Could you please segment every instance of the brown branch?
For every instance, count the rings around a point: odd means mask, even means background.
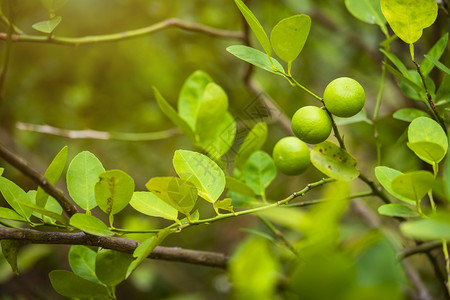
[[[66,196],[63,192],[54,185],[49,182],[45,177],[29,165],[27,161],[21,157],[13,153],[0,143],[0,157],[10,164],[15,167],[19,170],[25,175],[33,180],[37,184],[43,188],[43,190],[56,199],[66,213],[69,217],[80,211],[73,203],[71,199]]]
[[[74,37],[46,36],[22,34],[11,34],[11,42],[29,42],[54,44],[75,46],[87,44],[106,42],[111,42],[123,40],[142,36],[157,32],[167,28],[175,27],[187,31],[200,33],[216,37],[242,40],[245,35],[241,32],[225,30],[190,22],[188,22],[175,18],[171,18],[154,24],[149,26],[133,30],[110,34],[79,37]],[[0,33],[0,40],[8,40],[9,36],[7,33]]]
[[[399,254],[399,259],[403,259],[410,256],[421,253],[429,252],[429,251],[437,248],[442,247],[442,241],[433,241],[431,242],[430,242],[419,244],[415,246],[403,249]]]
[[[76,245],[97,246],[102,248],[114,250],[127,253],[132,253],[140,243],[134,240],[116,237],[87,236],[84,232],[71,233],[57,232],[46,232],[28,229],[0,228],[0,240],[4,239],[19,240],[29,243],[36,244],[55,244]],[[148,257],[153,259],[175,261],[187,263],[221,268],[225,269],[228,262],[228,257],[224,254],[219,253],[184,249],[177,247],[167,247],[157,246]]]

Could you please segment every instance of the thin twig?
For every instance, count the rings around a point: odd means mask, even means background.
[[[359,176],[359,178],[369,186],[374,194],[375,195],[381,199],[381,200],[387,204],[391,203],[391,202],[384,192],[379,189],[372,180],[368,179],[365,175],[361,173]]]
[[[284,235],[282,231],[281,231],[272,224],[268,219],[263,216],[259,214],[255,214],[271,232],[289,249],[293,254],[297,256],[299,252],[295,248],[287,239]]]
[[[181,132],[178,128],[173,128],[166,130],[154,132],[138,133],[109,132],[99,131],[90,129],[80,130],[68,130],[47,125],[29,124],[30,123],[17,122],[16,127],[21,130],[60,136],[72,139],[86,139],[109,140],[134,141],[148,141],[159,140],[169,138],[180,134]]]
[[[442,242],[440,241],[434,241],[430,242],[419,244],[415,246],[403,249],[398,255],[399,259],[403,259],[410,256],[421,253],[428,252],[432,250],[436,249],[442,246]]]
[[[133,30],[110,34],[79,37],[63,37],[51,35],[52,36],[45,36],[22,34],[12,34],[11,37],[12,42],[29,42],[76,46],[87,44],[118,41],[142,36],[154,33],[167,28],[174,27],[187,31],[200,33],[216,37],[242,40],[244,36],[242,32],[232,31],[220,29],[196,23],[187,22],[176,18],[170,18],[146,27]],[[0,33],[0,40],[7,40],[11,36],[6,33]]]
[[[102,248],[114,250],[127,253],[132,253],[140,243],[130,239],[115,237],[88,236],[82,232],[75,233],[55,232],[45,232],[28,229],[0,228],[0,240],[5,239],[13,239],[35,244],[54,244],[77,245],[97,246]],[[221,268],[226,268],[228,258],[225,254],[210,252],[184,249],[177,247],[167,247],[157,246],[149,256],[148,258],[181,262]]]
[[[63,192],[54,185],[49,182],[45,177],[29,165],[29,163],[24,159],[16,154],[13,153],[0,143],[0,157],[10,164],[15,167],[25,175],[33,180],[37,184],[43,188],[43,190],[56,199],[66,213],[69,217],[80,211],[73,203],[71,199],[66,196]]]

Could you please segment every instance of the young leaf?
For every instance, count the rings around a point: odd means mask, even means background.
[[[72,245],[69,251],[68,257],[70,266],[73,272],[80,277],[93,282],[101,283],[96,274],[95,270],[96,252],[92,250],[86,246],[80,245]]]
[[[67,223],[65,217],[60,214],[59,214],[36,205],[33,203],[27,201],[23,201],[18,199],[16,199],[17,203],[23,207],[29,208],[30,209],[35,212],[49,217],[60,222],[60,223],[65,224]]]
[[[234,45],[226,48],[227,51],[238,58],[265,70],[278,75],[283,75],[275,70],[282,71],[280,72],[285,73],[283,66],[278,62],[275,58],[271,57],[271,60],[276,70],[273,68],[268,56],[264,53],[256,49],[247,46],[241,45]]]
[[[179,116],[185,120],[189,125],[193,131],[195,128],[195,124],[197,117],[198,108],[203,94],[207,85],[213,82],[212,78],[208,74],[201,70],[197,70],[188,77],[184,83],[179,95],[178,104],[178,110]]]
[[[275,165],[271,156],[265,152],[261,151],[255,151],[250,157],[247,161],[245,165],[244,174],[245,182],[255,193],[259,195],[263,195],[266,189],[275,178],[277,173]]]
[[[403,174],[403,173],[397,170],[384,166],[379,166],[375,168],[375,175],[380,184],[382,185],[385,190],[393,196],[402,201],[411,205],[415,205],[415,201],[413,201],[399,194],[392,190],[391,185],[393,179],[397,176]]]
[[[420,215],[418,212],[405,205],[401,204],[385,204],[381,206],[378,209],[379,214],[388,216],[397,217],[419,217]]]
[[[215,201],[217,202],[213,203],[215,209],[218,210],[220,209],[223,210],[231,212],[234,212],[232,204],[232,199],[230,198],[224,198],[226,199]]]
[[[351,181],[355,179],[359,176],[359,172],[356,168],[357,161],[353,156],[330,141],[325,141],[314,146],[313,150],[311,152],[311,162],[319,171],[332,178],[339,179],[337,180]]]
[[[431,216],[431,218],[425,218],[415,221],[411,221],[405,222],[400,224],[400,228],[403,234],[410,237],[417,239],[426,240],[445,240],[450,241],[450,223],[444,221],[440,219],[436,219]],[[448,221],[448,214],[446,216]]]
[[[381,0],[381,9],[387,21],[396,35],[406,43],[411,44],[416,42],[422,35],[422,31],[433,24],[437,16],[438,11],[438,7],[435,0]]]
[[[153,87],[153,89],[157,102],[158,105],[161,110],[177,127],[181,129],[186,136],[193,142],[195,142],[195,137],[193,131],[187,122],[182,118],[178,114],[172,107],[163,97],[160,92],[155,88],[157,87]]]
[[[254,197],[255,195],[254,191],[248,185],[241,181],[237,179],[232,177],[226,176],[226,188],[233,191],[237,192],[242,195],[249,197]]]
[[[114,235],[102,221],[94,216],[77,213],[72,216],[70,220],[70,225],[76,228],[89,234],[100,236],[112,236]]]
[[[20,215],[24,218],[28,220],[32,213],[31,209],[20,204],[19,201],[27,203],[30,202],[27,195],[21,188],[11,181],[3,177],[0,177],[0,191],[4,198],[13,209]]]
[[[235,2],[237,6],[246,20],[251,29],[262,46],[266,53],[270,56],[271,54],[271,45],[266,33],[260,23],[255,16],[241,0],[235,0]]]
[[[73,298],[85,298],[102,297],[106,299],[110,298],[107,290],[105,286],[98,283],[93,282],[80,277],[72,272],[64,270],[54,270],[49,273],[50,281],[55,291],[62,295],[66,297]]]
[[[19,272],[17,264],[17,258],[19,250],[20,242],[21,241],[16,240],[12,240],[2,239],[0,243],[4,257],[11,267],[12,271],[17,275],[19,275]]]
[[[345,0],[345,4],[347,9],[353,16],[362,21],[366,23],[379,25],[384,34],[388,33],[386,26],[386,20],[381,10],[380,0]]]
[[[439,69],[443,72],[447,74],[448,75],[450,75],[450,68],[449,68],[443,64],[437,59],[428,55],[424,55],[425,57]]]
[[[53,18],[54,19],[39,22],[32,25],[32,28],[40,32],[48,34],[52,33],[55,29],[60,23],[63,17],[57,16]]]
[[[267,124],[263,122],[256,123],[247,135],[238,150],[234,160],[234,166],[239,170],[244,170],[245,164],[248,159],[253,153],[261,148],[265,142],[267,138],[267,134],[268,130]]]
[[[229,112],[225,112],[222,119],[216,124],[208,129],[203,130],[199,130],[198,134],[199,142],[199,147],[205,151],[213,160],[218,161],[231,147],[235,138],[236,134],[236,122],[233,117]]]
[[[55,157],[45,172],[44,176],[51,184],[56,184],[61,176],[67,161],[68,149],[67,145],[60,150],[60,151]],[[41,207],[45,207],[48,198],[48,194],[39,186],[37,190],[36,199],[36,205]]]
[[[442,36],[427,54],[427,56],[432,58],[436,60],[439,60],[446,48],[448,41],[449,34],[448,32]],[[434,66],[434,64],[430,59],[426,58],[425,59],[420,66],[423,76],[427,77],[429,73],[430,73]]]
[[[44,207],[43,208],[47,211],[54,213],[61,216],[63,211],[63,210],[60,204],[52,197],[48,197],[48,198]],[[41,213],[39,213],[35,210],[33,210],[32,215],[45,221],[51,223],[55,223],[57,220],[46,215]],[[35,190],[31,190],[27,192],[27,194],[29,199],[32,204],[35,204],[37,191]],[[42,209],[39,205],[38,207],[37,205],[38,209]]]
[[[309,16],[303,14],[289,17],[282,20],[274,27],[271,33],[270,40],[275,53],[283,60],[290,63],[296,59],[302,50],[308,37],[311,25],[311,20]]]
[[[419,201],[424,197],[431,188],[434,182],[434,177],[430,172],[424,171],[414,171],[398,175],[392,180],[391,187],[393,191],[411,200]]]
[[[95,261],[95,272],[97,276],[102,282],[111,287],[114,287],[120,283],[124,280],[126,276],[127,270],[133,259],[132,255],[130,254],[107,249],[99,249]]]
[[[396,67],[401,73],[404,77],[411,81],[413,81],[413,79],[409,71],[400,59],[392,53],[387,51],[383,49],[380,49],[380,50]]]
[[[432,165],[440,162],[445,156],[446,152],[444,148],[440,145],[433,142],[424,141],[420,142],[408,142],[407,145],[419,158],[428,163]]]
[[[73,158],[68,168],[66,176],[67,186],[68,191],[73,200],[82,208],[89,211],[97,206],[95,199],[94,187],[98,180],[98,175],[106,170],[95,155],[87,151],[83,151]]]
[[[419,117],[430,117],[427,113],[421,110],[413,108],[403,108],[398,110],[393,114],[393,118],[396,119],[407,122],[411,122],[415,119]]]
[[[147,215],[157,217],[161,217],[170,220],[177,220],[178,216],[178,212],[176,208],[173,207],[150,192],[134,192],[130,204],[133,208],[142,213]]]
[[[129,266],[126,274],[125,278],[128,278],[131,274],[147,257],[158,245],[162,243],[165,238],[172,233],[171,229],[165,228],[153,236],[142,243],[137,247],[133,253],[133,257],[134,259]]]
[[[190,212],[195,205],[197,198],[197,188],[189,181],[175,177],[156,177],[149,180],[146,185],[147,189],[159,198],[188,217]]]
[[[0,218],[12,220],[18,221],[22,221],[23,222],[27,220],[21,216],[13,210],[4,207],[0,207]]]
[[[419,117],[412,121],[408,128],[408,138],[409,142],[408,146],[412,146],[411,150],[415,152],[418,157],[427,162],[432,164],[433,162],[437,163],[440,162],[447,152],[448,148],[448,139],[442,127],[435,121],[426,117]]]
[[[113,215],[118,213],[128,205],[134,192],[135,184],[133,179],[126,173],[120,170],[110,170],[99,174],[99,180],[95,186],[95,197],[98,205],[106,214]]]
[[[197,152],[195,152],[184,150],[176,150],[173,160],[173,164],[176,171],[180,178],[192,182],[197,187],[199,195],[206,200],[213,203],[220,197],[225,187],[225,175],[221,168],[216,163],[206,156]]]
[[[207,137],[211,137],[215,131],[217,125],[221,122],[224,117],[224,115],[228,108],[228,97],[224,90],[218,85],[214,83],[209,83],[206,87],[202,96],[198,107],[197,114],[195,122],[194,130],[197,135],[202,135]]]

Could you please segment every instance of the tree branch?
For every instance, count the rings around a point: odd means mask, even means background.
[[[244,39],[244,34],[241,32],[225,30],[207,26],[200,24],[188,22],[175,18],[170,18],[146,27],[112,34],[86,36],[82,37],[74,37],[46,36],[22,34],[11,34],[11,42],[27,42],[44,43],[74,46],[97,43],[118,41],[142,36],[154,33],[170,27],[175,27],[187,31],[196,32],[216,37],[234,39]],[[7,33],[0,33],[0,40],[8,40],[9,36]]]
[[[72,200],[65,195],[62,191],[52,184],[42,175],[37,171],[31,167],[27,161],[21,157],[13,153],[0,143],[0,157],[10,164],[15,167],[19,170],[25,175],[33,180],[37,184],[43,188],[43,190],[56,199],[66,213],[69,217],[79,212],[79,209],[73,204]]]
[[[28,229],[0,228],[0,239],[20,240],[28,243],[37,244],[55,244],[76,245],[97,246],[102,248],[114,250],[127,253],[132,253],[140,243],[134,240],[116,237],[106,237],[87,235],[82,232],[73,233],[53,232],[45,232]],[[154,259],[183,262],[187,263],[221,268],[225,269],[228,262],[228,257],[224,254],[212,252],[200,251],[184,249],[177,247],[167,247],[157,246],[148,257]]]
[[[437,248],[442,247],[442,241],[433,241],[431,242],[430,242],[419,244],[415,246],[403,249],[399,254],[399,259],[403,259],[405,258],[416,254],[428,252],[432,250]]]

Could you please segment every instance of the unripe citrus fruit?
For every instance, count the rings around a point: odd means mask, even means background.
[[[299,139],[295,137],[285,137],[278,141],[275,146],[273,152],[273,158],[276,166],[279,171],[284,174],[289,175],[298,175],[302,173],[306,170],[309,165],[310,161],[310,151],[308,147],[304,142]]]
[[[363,88],[356,80],[346,77],[342,77],[336,79],[329,83],[324,92],[323,100],[326,108],[334,115],[341,117],[350,117],[358,113],[364,107],[365,99],[365,93]]]
[[[330,118],[326,111],[318,107],[314,106],[304,106],[297,111],[292,118],[291,123],[291,127],[294,133],[298,138],[307,143],[314,144],[320,143],[327,139],[330,134],[332,127],[332,123]]]

